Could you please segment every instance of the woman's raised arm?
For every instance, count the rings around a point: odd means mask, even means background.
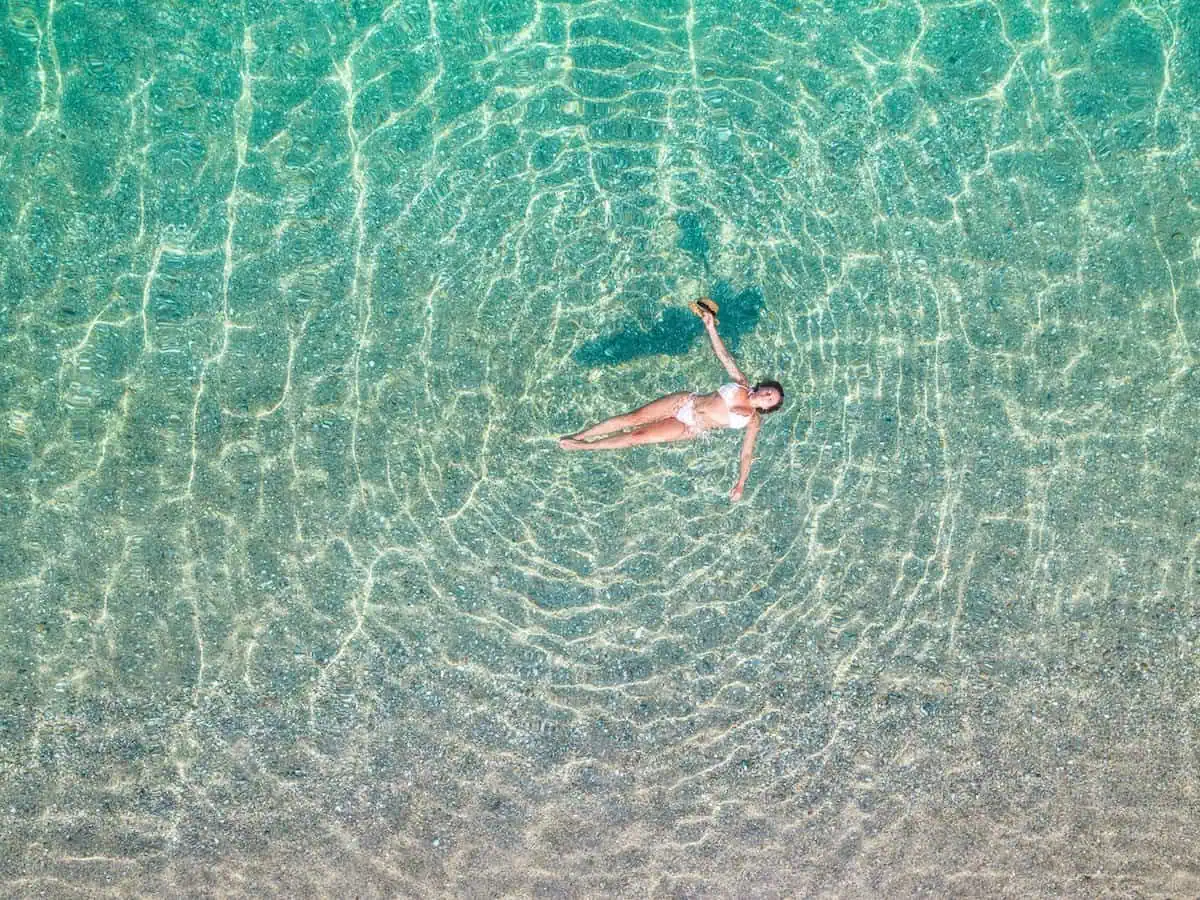
[[[738,367],[736,362],[724,345],[722,340],[717,333],[715,319],[710,311],[701,307],[701,317],[711,341],[715,353],[722,363],[733,380],[744,386],[748,386],[748,382],[745,376]]]

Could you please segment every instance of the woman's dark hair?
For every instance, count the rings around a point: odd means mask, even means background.
[[[761,389],[766,388],[773,388],[778,392],[780,399],[778,403],[772,407],[765,409],[759,409],[758,412],[763,414],[776,412],[783,406],[784,392],[782,385],[777,381],[771,380],[767,380],[758,383],[753,387],[753,391],[757,392]]]

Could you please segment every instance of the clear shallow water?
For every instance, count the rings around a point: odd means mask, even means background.
[[[7,241],[0,262],[0,879],[5,895],[461,896],[1190,895],[1199,890],[1197,729],[1200,257],[1195,149],[1200,9],[1191,1],[1149,6],[686,5],[276,4],[188,11],[151,5],[10,5],[0,35],[0,219]],[[600,456],[561,454],[551,438],[673,390],[715,388],[724,378],[683,304],[703,291],[721,299],[725,333],[751,377],[780,377],[788,409],[767,422],[745,502],[729,507],[737,438]]]

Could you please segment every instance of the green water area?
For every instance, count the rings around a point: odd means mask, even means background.
[[[0,9],[0,889],[3,897],[710,898],[883,897],[1188,897],[1200,891],[1200,0],[917,3],[436,0],[201,3],[11,0]],[[708,394],[730,380],[688,304],[706,294],[719,304],[719,335],[749,379],[783,383],[784,408],[762,418],[743,499],[731,503],[743,431],[603,453],[562,451],[557,438],[674,392]]]

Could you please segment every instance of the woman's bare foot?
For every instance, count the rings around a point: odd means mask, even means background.
[[[574,450],[581,449],[586,446],[586,442],[569,437],[564,437],[559,440],[559,445],[561,449],[568,450]]]

